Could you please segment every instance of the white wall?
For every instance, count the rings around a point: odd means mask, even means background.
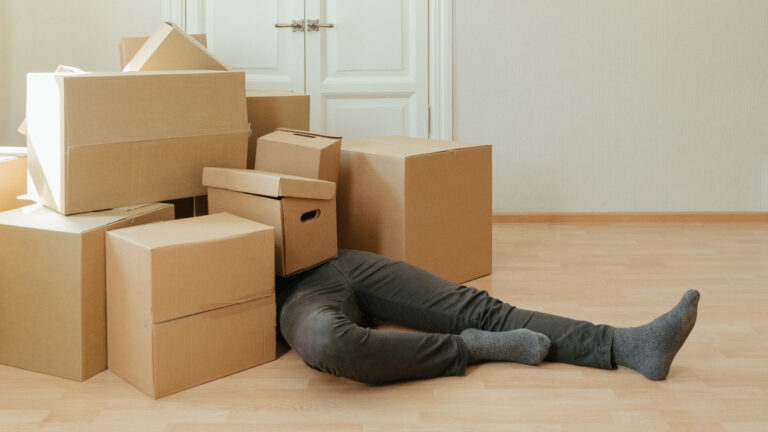
[[[768,0],[588,0],[576,1],[542,0],[454,1],[454,139],[494,144],[494,212],[620,211],[768,211]]]
[[[149,35],[161,22],[161,6],[158,0],[0,0],[0,104],[0,145],[25,146],[24,137],[14,131],[24,117],[25,101],[25,73],[53,71],[58,64],[72,65],[86,70],[99,71],[120,70],[118,45],[121,37]]]

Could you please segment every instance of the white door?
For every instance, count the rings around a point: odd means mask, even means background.
[[[429,130],[428,91],[429,58],[428,53],[429,2],[421,0],[186,0],[183,26],[190,33],[206,33],[210,50],[232,69],[246,71],[246,88],[255,89],[296,91],[309,94],[311,103],[311,130],[318,132],[339,135],[349,138],[400,135],[427,137]],[[297,19],[303,26],[303,30],[294,32],[290,27],[276,28],[275,24],[290,24]],[[318,27],[307,25],[317,19]]]
[[[318,20],[320,24],[334,24],[333,28],[321,27],[315,31],[308,27],[306,34],[306,90],[311,98],[311,129],[350,138],[400,135],[428,137],[428,3],[423,0],[306,0],[306,20]]]
[[[204,23],[204,28],[195,30],[206,33],[209,49],[231,69],[246,71],[246,89],[256,89],[305,92],[305,65],[304,59],[305,35],[303,31],[294,32],[291,28],[275,28],[276,23],[290,23],[295,19],[303,20],[304,12],[304,0],[206,0],[204,4],[204,19],[197,20]],[[187,32],[196,33],[190,27],[188,19]]]

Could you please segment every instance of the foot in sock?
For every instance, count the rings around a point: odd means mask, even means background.
[[[689,290],[684,295],[675,308],[664,314],[648,324],[638,327],[616,329],[614,334],[613,351],[615,360],[618,365],[627,366],[641,373],[650,380],[662,380],[666,378],[672,361],[693,328],[697,317],[697,307],[700,296],[699,292],[695,290]]]
[[[540,363],[548,353],[551,343],[550,339],[545,335],[526,329],[521,329],[499,332],[492,332],[475,329],[466,329],[460,335],[469,352],[469,364],[484,361],[507,361],[535,365]]]

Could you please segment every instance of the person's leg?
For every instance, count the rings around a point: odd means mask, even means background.
[[[458,336],[445,334],[427,334],[378,330],[366,327],[368,319],[357,306],[345,278],[329,262],[291,280],[290,295],[280,304],[279,315],[280,329],[286,341],[311,368],[366,383],[375,384],[406,379],[423,378],[464,374],[468,359],[467,349]]]
[[[503,332],[518,329],[526,329],[543,334],[552,341],[546,360],[603,368],[614,368],[611,359],[612,327],[517,308],[492,297],[485,292],[448,281],[407,263],[366,252],[347,250],[340,250],[339,258],[334,263],[347,278],[363,311],[382,320],[406,327],[429,332],[460,334],[468,329],[477,329],[490,332]],[[464,333],[467,338],[475,335]]]

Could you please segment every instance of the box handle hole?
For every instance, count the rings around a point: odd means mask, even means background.
[[[314,135],[299,133],[294,132],[293,134],[297,136],[300,136],[310,138],[317,138]]]
[[[315,209],[304,213],[301,216],[301,222],[306,222],[320,217],[320,211],[319,209]]]

